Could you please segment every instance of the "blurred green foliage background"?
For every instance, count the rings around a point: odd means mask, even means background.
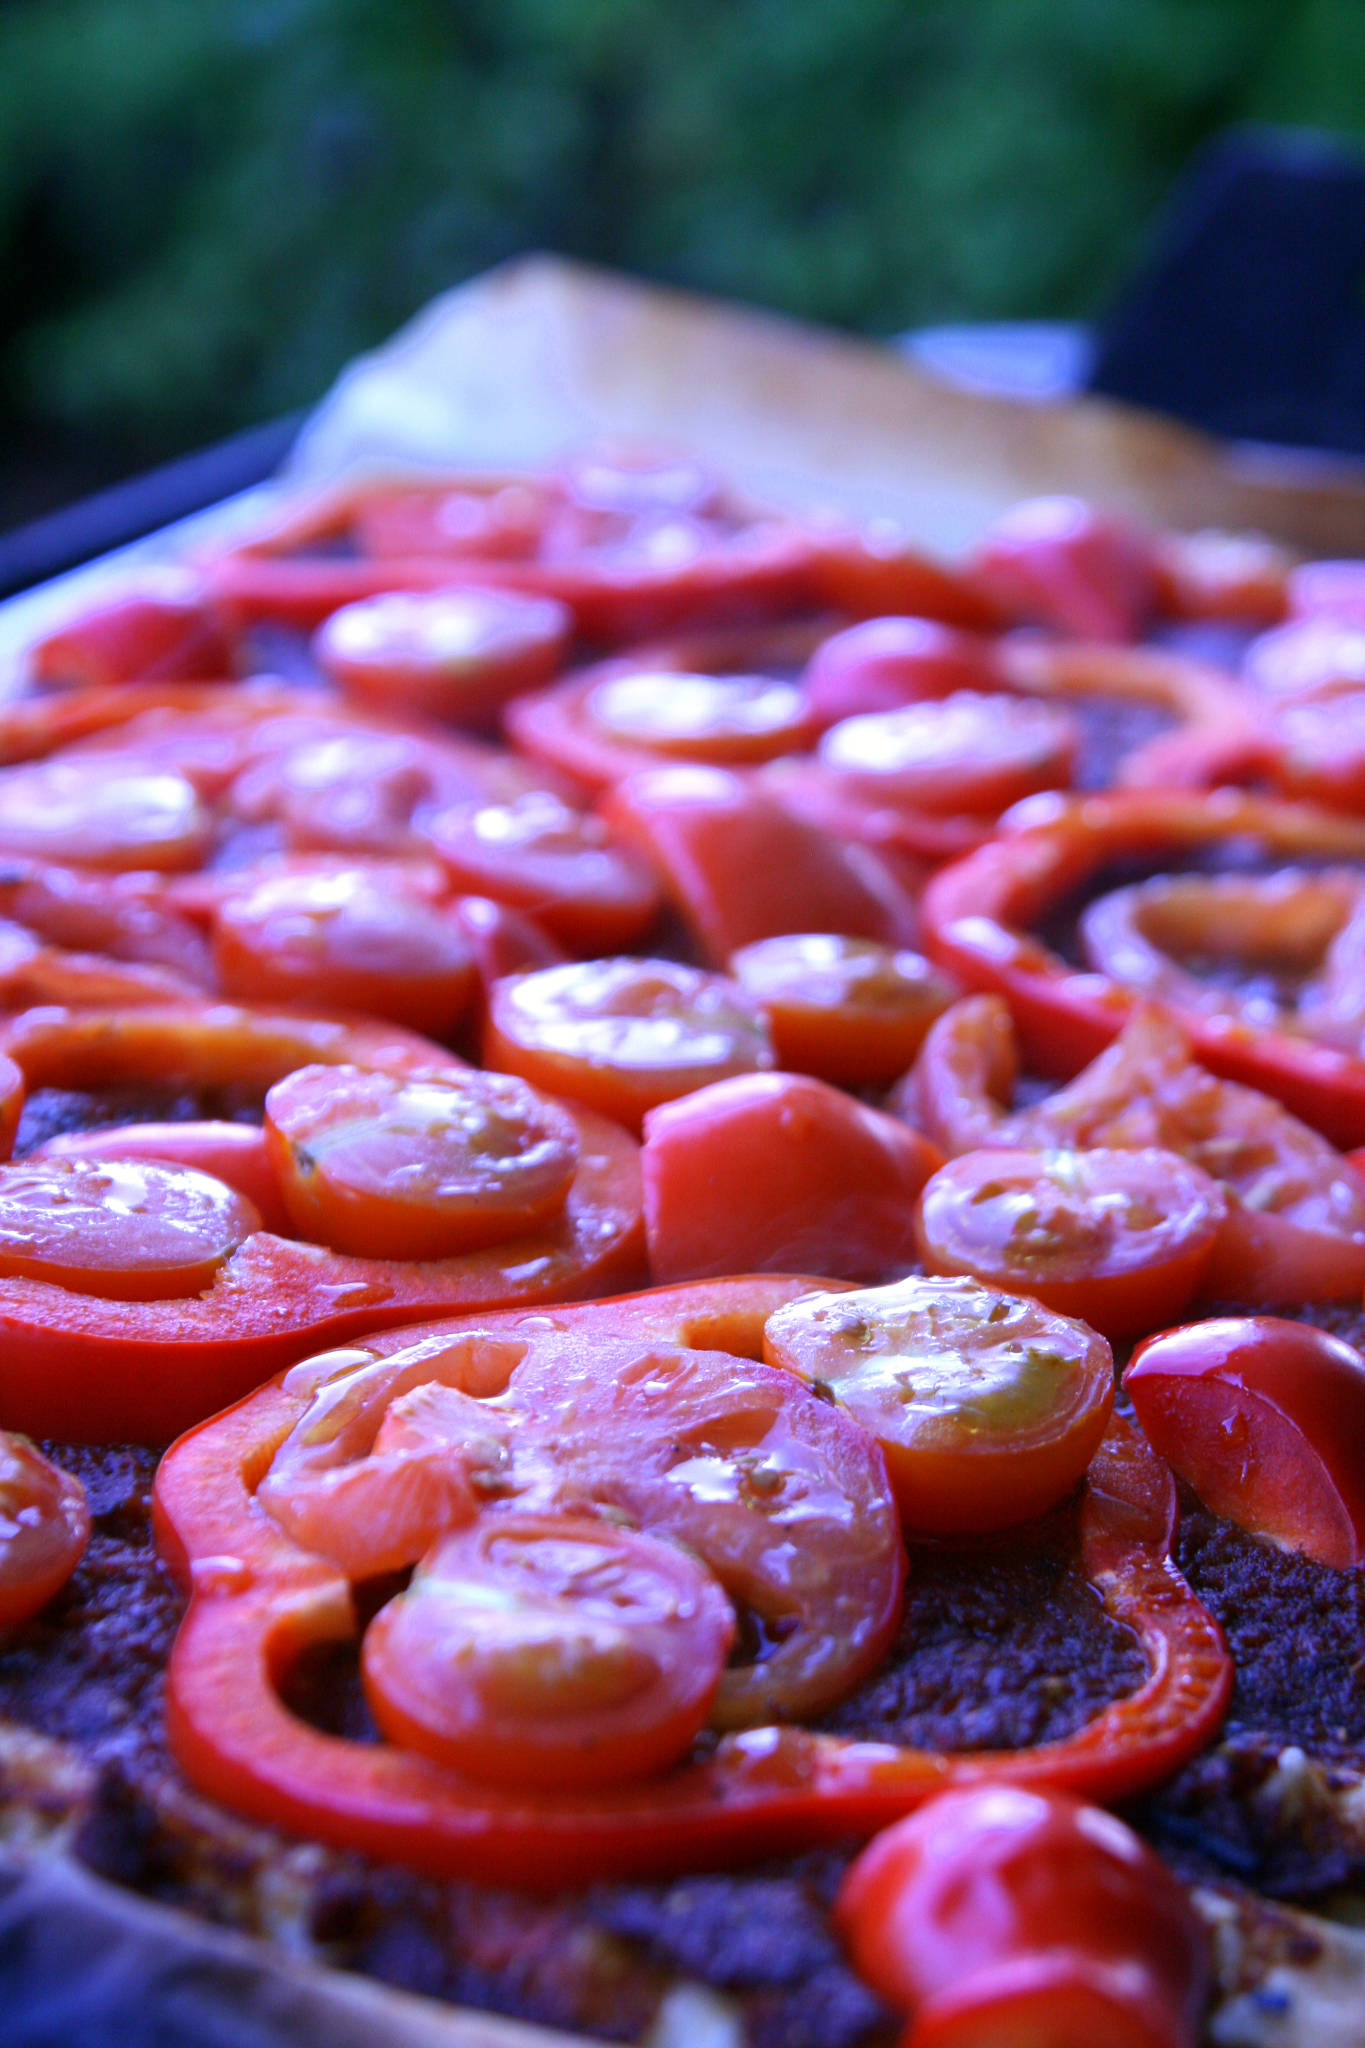
[[[41,454],[109,475],[314,399],[348,355],[380,339],[434,292],[522,249],[545,246],[699,288],[878,332],[941,319],[1084,316],[1100,308],[1139,255],[1142,235],[1177,171],[1204,137],[1245,117],[1365,135],[1365,28],[1360,0],[257,0],[0,0],[0,430],[16,461]]]

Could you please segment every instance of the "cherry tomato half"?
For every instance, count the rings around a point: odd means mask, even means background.
[[[553,967],[497,982],[490,995],[485,1063],[611,1116],[638,1132],[647,1111],[716,1080],[769,1068],[775,1063],[767,1027],[758,1004],[727,979],[670,961],[624,957]]]
[[[1000,669],[990,642],[927,618],[901,616],[870,619],[828,637],[813,655],[802,679],[807,705],[821,723],[830,725],[855,715],[888,711],[922,700],[943,698],[958,692],[987,692],[1000,687]]]
[[[313,636],[312,653],[322,670],[350,696],[385,709],[417,713],[457,725],[486,728],[509,697],[549,683],[565,656],[572,630],[571,613],[554,599],[476,588],[384,593],[338,608]]]
[[[1356,1566],[1365,1561],[1365,1358],[1349,1344],[1311,1325],[1268,1317],[1216,1319],[1156,1336],[1139,1348],[1123,1379],[1148,1439],[1214,1512],[1249,1530],[1336,1567]]]
[[[87,1549],[91,1523],[85,1491],[78,1479],[46,1459],[25,1436],[0,1431],[0,1626],[16,1625],[39,1611],[68,1580]]]
[[[209,847],[212,823],[192,783],[174,772],[139,765],[133,758],[114,765],[104,759],[55,759],[0,770],[0,850],[71,865],[114,870],[174,870],[197,864]]]
[[[765,1356],[829,1393],[880,1442],[905,1525],[934,1534],[997,1529],[1041,1514],[1078,1484],[1103,1436],[1113,1402],[1113,1359],[1105,1339],[1078,1322],[967,1279],[930,1277],[847,1293],[812,1295],[777,1310],[764,1328]]]
[[[260,1228],[260,1214],[241,1194],[205,1173],[149,1161],[51,1158],[11,1162],[0,1169],[0,1276],[29,1278],[112,1300],[158,1300],[198,1294],[211,1285],[217,1270],[244,1239]]]
[[[159,1123],[139,1123],[59,1134],[33,1150],[27,1157],[97,1160],[151,1160],[165,1165],[187,1167],[210,1176],[236,1190],[258,1210],[263,1229],[289,1237],[294,1231],[267,1152],[263,1129],[251,1124],[206,1119]]]
[[[1142,1840],[1114,1816],[1063,1793],[988,1784],[942,1794],[876,1839],[848,1872],[836,1913],[859,1970],[882,1996],[912,2015],[900,2048],[1195,2048],[1210,1974],[1206,1936],[1182,1887]]]
[[[1019,619],[1051,626],[1078,637],[1114,641],[1136,640],[1157,599],[1158,589],[1152,546],[1145,536],[1079,499],[1059,496],[1030,499],[1013,506],[997,521],[975,551],[971,565],[978,583],[1003,610]]]
[[[1224,1196],[1208,1174],[1170,1150],[977,1150],[952,1161],[932,1177],[921,1194],[916,1236],[929,1273],[970,1275],[1004,1291],[1026,1294],[1064,1315],[1078,1316],[1110,1338],[1161,1328],[1184,1310],[1203,1278],[1227,1214]]]
[[[953,1000],[954,986],[919,954],[836,934],[808,933],[776,936],[739,949],[729,964],[737,983],[761,1005],[768,1019],[780,1065],[849,1087],[888,1085],[911,1063],[931,1023]]]
[[[817,748],[820,761],[854,791],[873,803],[900,804],[937,813],[994,816],[1014,802],[1039,791],[1070,786],[1080,731],[1073,716],[1061,706],[1030,698],[964,691],[887,711],[846,719],[826,732]]]
[[[682,1547],[590,1516],[501,1513],[445,1537],[421,1565],[407,1590],[381,1609],[364,1636],[363,1672],[372,1710],[389,1738],[484,1781],[525,1786],[604,1785],[664,1769],[684,1754],[707,1718],[736,1630],[735,1612],[715,1577]]]
[[[561,1211],[573,1179],[580,1151],[577,1131],[566,1111],[514,1077],[465,1071],[399,1076],[344,1066],[308,1066],[278,1082],[266,1097],[265,1139],[286,1204],[300,1234],[339,1251],[377,1258],[437,1259],[483,1248],[541,1228]]]

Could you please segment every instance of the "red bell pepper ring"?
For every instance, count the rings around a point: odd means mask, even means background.
[[[170,1740],[180,1765],[200,1788],[258,1819],[436,1874],[544,1888],[727,1864],[872,1832],[949,1787],[995,1782],[1066,1789],[1089,1798],[1118,1799],[1161,1781],[1214,1736],[1226,1709],[1234,1670],[1219,1629],[1170,1561],[1174,1484],[1134,1430],[1116,1418],[1092,1466],[1081,1511],[1082,1563],[1113,1619],[1136,1630],[1150,1667],[1138,1691],[1105,1707],[1075,1734],[1030,1750],[949,1754],[767,1725],[724,1736],[711,1757],[617,1789],[553,1795],[479,1786],[411,1752],[324,1736],[287,1712],[277,1691],[280,1674],[310,1647],[353,1641],[359,1631],[348,1583],[336,1568],[292,1541],[254,1496],[272,1457],[308,1407],[317,1380],[274,1381],[176,1444],[158,1471],[155,1511],[163,1548],[193,1594],[167,1675]],[[557,1330],[756,1353],[767,1316],[813,1283],[779,1277],[702,1283],[573,1308],[434,1325],[433,1337],[473,1328],[516,1334]],[[373,1341],[368,1354],[385,1356],[415,1341],[411,1330]]]
[[[923,897],[924,949],[968,988],[1002,993],[1008,1000],[1028,1059],[1041,1074],[1068,1079],[1117,1035],[1139,995],[1102,974],[1073,967],[1033,936],[1034,925],[1113,862],[1169,858],[1179,868],[1191,850],[1251,842],[1275,862],[1365,862],[1365,822],[1222,789],[1204,797],[1127,791],[1081,798],[1048,796],[1028,801],[1006,817],[995,839],[932,878]],[[1365,1142],[1365,1058],[1236,1017],[1182,1013],[1196,1058],[1212,1071],[1272,1095],[1343,1149]]]
[[[244,1239],[202,1294],[151,1301],[112,1301],[29,1278],[0,1278],[0,1333],[9,1357],[0,1404],[0,1426],[71,1440],[162,1443],[323,1341],[442,1313],[575,1298],[630,1283],[644,1268],[639,1149],[619,1127],[587,1112],[570,1111],[579,1129],[581,1160],[561,1216],[549,1225],[486,1250],[426,1261],[361,1258],[260,1231]],[[265,1088],[304,1064],[349,1064],[398,1074],[461,1069],[452,1054],[396,1027],[204,1003],[110,1011],[31,1010],[0,1027],[0,1047],[29,1085],[84,1088],[171,1081],[180,1086]]]
[[[911,891],[890,865],[871,848],[840,845],[737,773],[693,764],[649,770],[616,786],[603,801],[601,814],[654,864],[676,906],[713,964],[723,967],[733,952],[758,939],[796,931],[824,931],[896,945],[914,943],[919,922]]]

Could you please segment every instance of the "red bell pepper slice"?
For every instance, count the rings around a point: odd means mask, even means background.
[[[1069,1078],[1113,1040],[1139,997],[1102,974],[1072,967],[1031,933],[1038,922],[1112,863],[1133,859],[1157,862],[1166,854],[1178,868],[1192,850],[1251,843],[1274,861],[1365,863],[1365,823],[1302,806],[1273,802],[1226,788],[1205,797],[1121,791],[1079,799],[1049,796],[1031,800],[1006,817],[995,839],[932,878],[923,897],[924,949],[971,989],[1001,992],[1008,999],[1027,1057],[1043,1075]],[[1344,1149],[1365,1142],[1365,1059],[1287,1032],[1232,1018],[1184,1014],[1195,1057],[1212,1071],[1269,1093]]]
[[[1138,1691],[1105,1707],[1075,1734],[1029,1751],[952,1754],[840,1738],[795,1726],[751,1728],[723,1738],[711,1757],[614,1790],[553,1794],[478,1786],[411,1752],[325,1736],[290,1715],[277,1692],[278,1677],[308,1648],[355,1639],[358,1627],[347,1581],[319,1557],[295,1545],[253,1496],[269,1462],[308,1404],[312,1389],[276,1380],[179,1442],[161,1464],[155,1503],[163,1547],[191,1585],[192,1601],[172,1657],[168,1681],[169,1736],[179,1762],[199,1788],[260,1819],[430,1872],[540,1888],[724,1864],[873,1832],[947,1787],[1002,1781],[1114,1800],[1160,1781],[1212,1738],[1226,1709],[1233,1668],[1218,1627],[1184,1582],[1168,1555],[1175,1508],[1172,1480],[1131,1427],[1116,1419],[1092,1467],[1080,1517],[1084,1567],[1114,1619],[1136,1630],[1150,1663]],[[755,1357],[767,1315],[813,1283],[779,1277],[709,1282],[556,1311],[433,1326],[439,1337],[463,1328],[562,1330],[731,1349]],[[414,1341],[411,1330],[374,1341],[368,1352],[381,1356]]]

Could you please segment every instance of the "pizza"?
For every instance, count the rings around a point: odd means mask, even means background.
[[[1352,2043],[1362,2038],[1365,1791],[1365,1074],[1364,571],[1225,536],[1146,535],[1073,500],[1019,506],[956,568],[871,530],[755,510],[683,457],[595,451],[543,476],[373,480],[297,501],[255,537],[72,619],[30,651],[30,688],[0,718],[0,1311],[8,1341],[0,1389],[0,1820],[36,1891],[57,1866],[82,1926],[126,1916],[151,1966],[220,1928],[396,1990],[483,2013],[585,2039],[811,2048]]]

